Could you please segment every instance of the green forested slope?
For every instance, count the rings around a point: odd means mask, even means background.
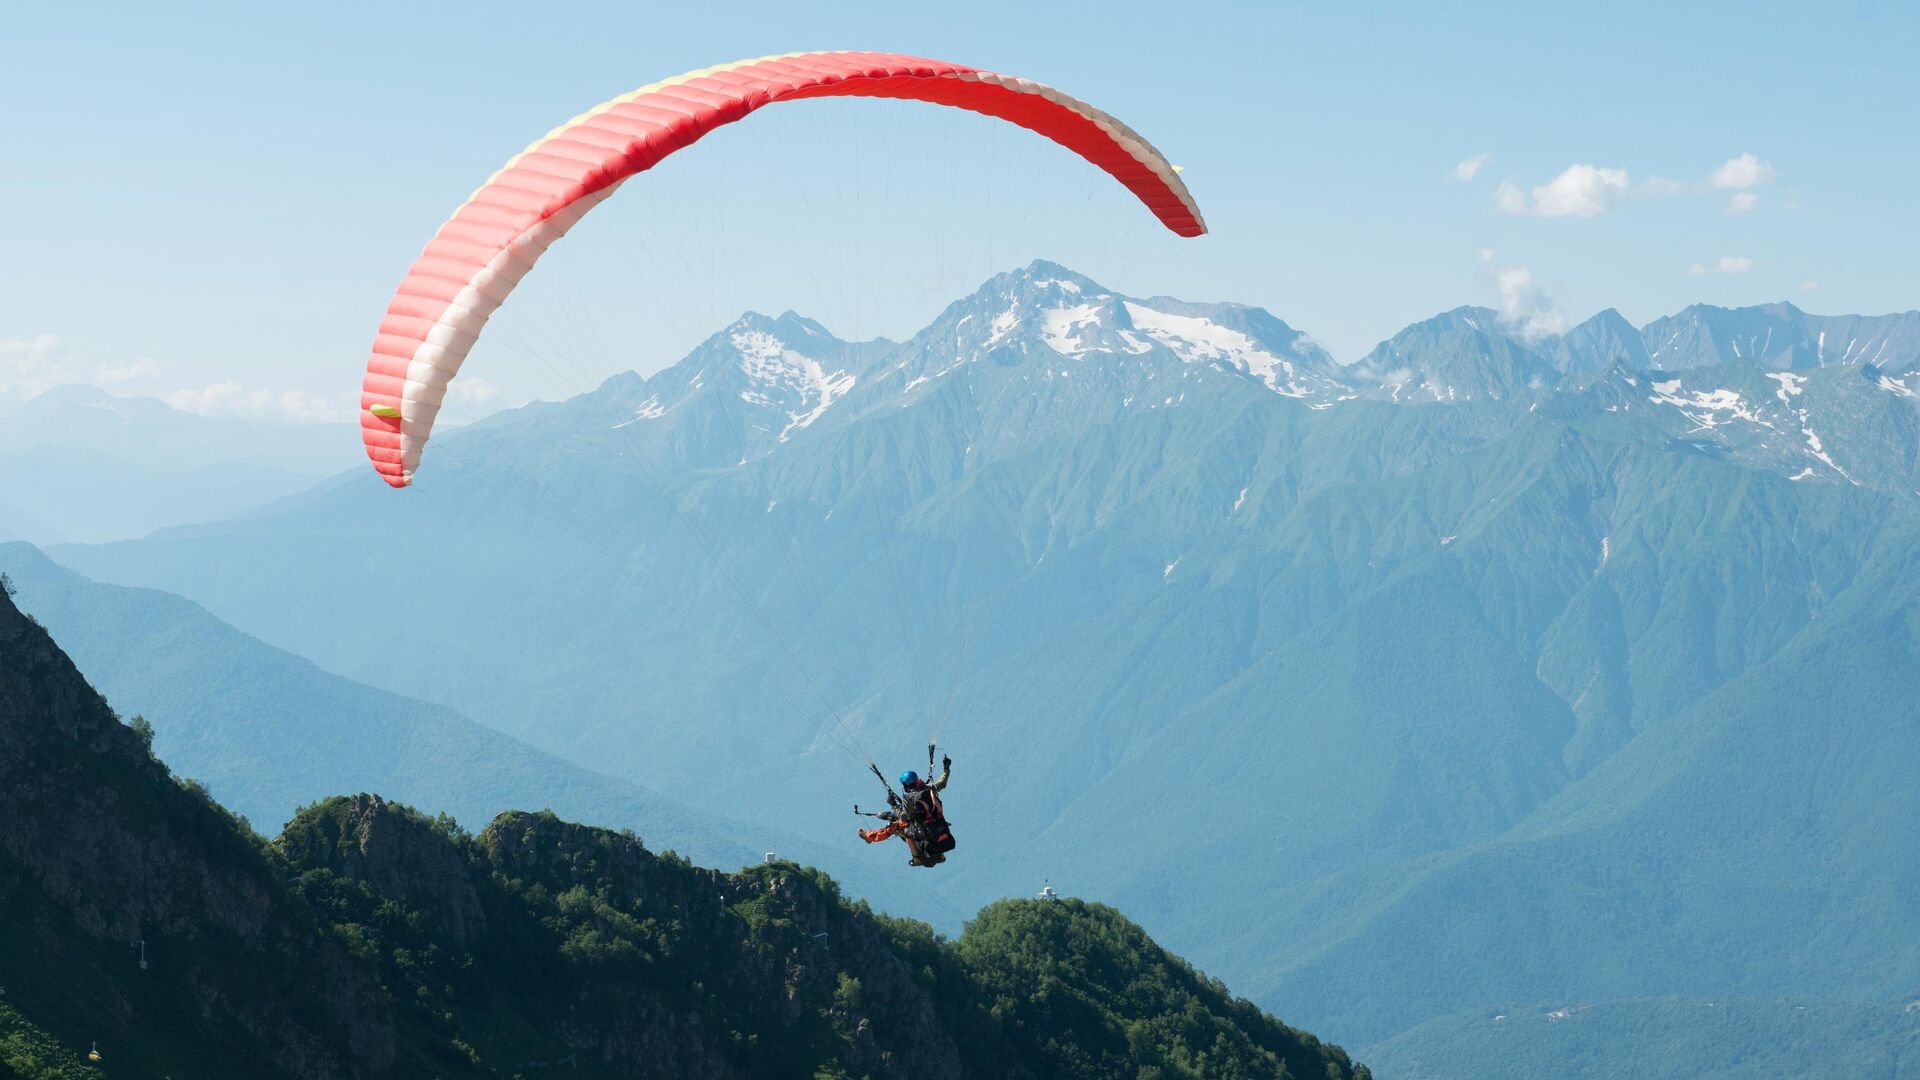
[[[956,942],[844,900],[830,878],[786,862],[726,874],[648,851],[634,835],[566,823],[551,814],[504,813],[476,836],[370,795],[329,799],[301,811],[275,841],[265,842],[153,756],[147,731],[122,724],[41,628],[0,595],[0,904],[0,1066],[24,1076],[242,1075],[315,1077],[560,1075],[620,1077],[1365,1077],[1342,1053],[1281,1024],[1165,952],[1113,909],[1072,900],[1008,902],[984,910]]]

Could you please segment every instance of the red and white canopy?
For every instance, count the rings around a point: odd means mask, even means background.
[[[1037,82],[939,61],[883,53],[815,52],[748,60],[695,71],[650,85],[601,104],[554,130],[505,164],[443,224],[400,284],[381,323],[364,376],[361,415],[365,445],[376,470],[395,488],[409,485],[448,388],[485,324],[546,249],[622,183],[713,130],[774,102],[834,96],[890,97],[952,106],[1004,119],[1054,140],[1110,174],[1137,196],[1171,231],[1188,238],[1205,233],[1205,222],[1173,165],[1136,133],[1104,112]]]

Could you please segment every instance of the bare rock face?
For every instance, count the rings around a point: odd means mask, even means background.
[[[375,795],[363,793],[348,800],[344,814],[303,818],[312,827],[288,830],[277,843],[290,860],[303,867],[323,867],[349,880],[364,882],[381,895],[411,906],[431,921],[437,933],[464,944],[484,934],[487,919],[465,858],[444,833],[425,827],[419,818]]]

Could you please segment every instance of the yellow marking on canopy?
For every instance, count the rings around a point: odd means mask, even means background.
[[[393,419],[400,418],[402,414],[399,409],[393,406],[384,404],[376,404],[369,406],[368,411],[373,415],[384,418]]]

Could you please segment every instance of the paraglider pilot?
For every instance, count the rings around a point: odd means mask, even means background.
[[[938,780],[923,780],[915,771],[904,772],[898,777],[903,794],[888,793],[890,808],[889,812],[872,815],[888,823],[879,828],[858,830],[861,837],[871,845],[899,834],[910,848],[910,866],[930,867],[944,862],[946,855],[955,845],[939,794],[948,785],[951,769],[951,758],[943,756]]]

